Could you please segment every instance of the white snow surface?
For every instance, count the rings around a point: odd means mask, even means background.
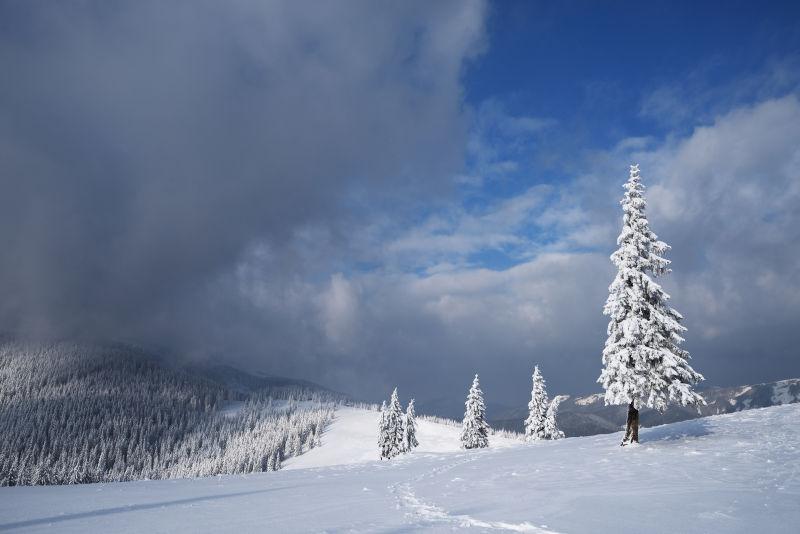
[[[376,461],[376,412],[342,409],[323,440],[323,446],[306,456],[307,466],[353,461],[347,464],[303,469],[299,458],[291,468],[274,473],[194,479],[62,486],[0,488],[0,531],[44,532],[429,532],[475,531],[598,533],[791,532],[800,522],[800,403],[711,417],[641,430],[641,445],[619,448],[620,434],[564,439],[550,442],[516,443],[481,450],[463,451],[450,444],[448,433],[457,437],[458,428],[420,421],[420,450],[389,461]],[[352,450],[335,452],[331,449],[350,446]]]
[[[322,438],[322,446],[313,449],[298,457],[288,459],[283,465],[284,470],[362,463],[378,460],[379,456],[377,441],[379,412],[353,408],[341,407],[336,410],[334,420],[324,432]],[[459,452],[461,427],[440,424],[417,418],[417,435],[420,445],[409,454],[414,457],[427,453]],[[490,447],[506,447],[518,444],[516,440],[490,435]]]

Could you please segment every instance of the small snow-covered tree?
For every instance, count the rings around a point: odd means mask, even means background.
[[[383,401],[380,410],[378,430],[378,443],[380,459],[390,458],[389,454],[391,441],[388,426],[388,415],[386,403],[387,402]]]
[[[564,433],[558,429],[556,419],[559,404],[568,397],[567,396],[557,395],[550,403],[547,408],[544,426],[544,431],[545,439],[555,440],[556,439],[560,439],[565,437]]]
[[[483,448],[488,446],[488,439],[489,427],[485,420],[485,406],[482,392],[480,388],[478,375],[476,374],[466,400],[465,405],[465,413],[462,425],[461,444],[462,448],[466,449]]]
[[[414,399],[411,399],[407,407],[404,418],[403,433],[402,448],[404,452],[408,452],[419,445],[416,435],[416,424],[414,404]]]
[[[704,378],[689,365],[689,353],[679,347],[683,340],[682,333],[687,329],[681,324],[682,316],[667,304],[669,296],[652,278],[669,273],[669,261],[663,255],[671,248],[651,231],[645,213],[646,203],[638,165],[632,165],[621,203],[624,215],[622,231],[617,240],[618,248],[611,256],[611,260],[619,270],[609,289],[609,295],[602,313],[609,316],[608,335],[602,359],[604,367],[598,381],[605,388],[605,404],[629,404],[626,432],[622,445],[638,442],[638,409],[643,406],[663,411],[669,402],[676,402],[684,406],[704,404],[703,398],[693,390],[692,386]]]
[[[532,377],[532,384],[531,399],[528,405],[529,411],[529,415],[525,422],[525,437],[527,441],[533,441],[542,439],[546,439],[545,427],[545,423],[548,407],[548,398],[545,385],[545,381],[537,365],[534,369]]]

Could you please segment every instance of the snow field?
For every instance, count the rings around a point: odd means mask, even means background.
[[[322,446],[314,448],[300,456],[288,459],[283,465],[284,470],[364,463],[379,460],[379,452],[377,443],[379,412],[345,407],[338,407],[335,413],[333,422],[324,430],[322,437]],[[417,435],[420,445],[412,451],[400,457],[414,458],[427,453],[443,453],[460,451],[460,427],[440,424],[417,418]],[[508,447],[520,443],[515,440],[498,436],[489,436],[490,447]]]
[[[621,433],[464,451],[457,449],[457,428],[420,421],[420,450],[383,462],[377,460],[377,413],[342,408],[319,449],[305,460],[320,467],[303,469],[298,466],[274,473],[193,479],[61,486],[0,488],[0,531],[51,532],[448,532],[468,530],[477,532],[662,533],[793,532],[800,521],[800,405],[794,404],[694,420],[641,430],[641,446],[619,447]],[[319,456],[326,448],[359,444],[369,437],[369,447],[348,453]],[[368,459],[362,463],[341,463],[344,456]]]

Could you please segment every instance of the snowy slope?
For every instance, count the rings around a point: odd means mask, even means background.
[[[344,532],[451,531],[469,528],[473,531],[658,533],[727,532],[793,532],[800,523],[800,405],[795,404],[699,419],[643,430],[641,446],[619,448],[620,434],[565,439],[554,442],[515,445],[478,451],[420,452],[393,460],[242,476],[66,486],[0,488],[0,530],[76,532]],[[340,431],[361,431],[355,419],[343,414],[337,427],[331,427],[331,439]]]
[[[298,457],[291,458],[284,463],[283,469],[293,469],[328,466],[369,462],[378,459],[377,435],[379,412],[347,407],[341,407],[336,410],[333,423],[328,426],[322,436],[322,446],[313,449]],[[414,456],[431,452],[459,452],[460,428],[418,419],[418,438],[421,445],[410,454]],[[516,444],[516,440],[491,435],[490,447],[506,447]]]

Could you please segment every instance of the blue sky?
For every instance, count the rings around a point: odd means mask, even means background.
[[[594,393],[607,321],[600,313],[614,272],[608,259],[620,228],[619,202],[629,163],[640,163],[654,231],[672,247],[673,273],[662,281],[688,326],[686,346],[710,384],[731,385],[798,376],[800,295],[800,8],[796,2],[489,2],[475,1],[323,3],[195,0],[90,2],[0,2],[0,244],[7,260],[0,262],[0,327],[29,335],[123,339],[163,346],[184,357],[214,360],[273,374],[308,378],[365,398],[379,398],[396,386],[425,405],[451,402],[457,409],[475,371],[491,402],[520,405],[527,401],[531,368],[539,363],[553,393]]]
[[[494,3],[489,10],[487,52],[467,68],[465,81],[467,100],[474,106],[488,99],[502,99],[512,113],[554,118],[571,127],[579,126],[587,137],[586,148],[605,147],[621,138],[636,135],[663,135],[667,133],[661,118],[641,115],[643,99],[663,86],[684,85],[687,92],[730,84],[761,70],[771,61],[781,61],[794,54],[800,45],[798,22],[800,7],[794,2],[601,2],[509,2]]]
[[[642,137],[652,142],[690,134],[694,128],[711,123],[715,117],[736,107],[754,103],[768,96],[781,96],[796,89],[800,65],[800,6],[792,2],[770,2],[763,5],[747,2],[647,2],[643,3],[553,2],[508,2],[491,3],[488,11],[485,52],[466,64],[464,80],[465,98],[474,115],[473,136],[481,137],[481,148],[491,147],[491,155],[469,153],[467,174],[483,176],[479,188],[470,183],[462,189],[464,207],[478,212],[494,201],[515,195],[538,183],[556,185],[568,182],[584,169],[593,152],[610,150],[622,140]],[[515,263],[515,258],[497,249],[479,251],[470,258],[474,263],[492,268],[504,268]],[[545,243],[557,239],[553,232],[540,228],[521,229],[530,239]],[[530,128],[508,132],[498,124],[503,120],[527,121]],[[488,166],[506,167],[487,177]]]

